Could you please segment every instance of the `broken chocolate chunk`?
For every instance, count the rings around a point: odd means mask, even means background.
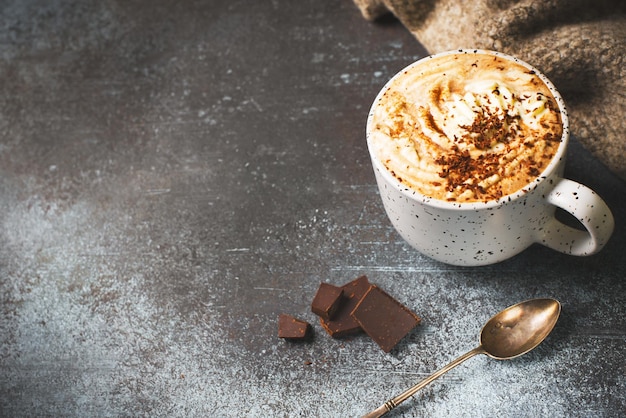
[[[343,293],[343,289],[327,283],[321,283],[311,305],[312,312],[327,321],[333,319],[340,305]]]
[[[361,328],[357,321],[350,314],[365,294],[369,288],[370,284],[366,276],[362,276],[342,286],[343,294],[339,308],[331,320],[326,320],[320,317],[320,322],[322,326],[331,336],[335,338],[353,334],[360,332]]]
[[[368,335],[371,338],[386,352],[390,352],[402,338],[403,338],[416,326],[421,322],[420,318],[406,307],[375,285],[371,285],[369,289],[356,306],[351,313],[352,317]]]
[[[311,325],[307,322],[296,318],[287,314],[280,314],[279,318],[278,337],[293,340],[303,340],[310,337],[312,329]]]

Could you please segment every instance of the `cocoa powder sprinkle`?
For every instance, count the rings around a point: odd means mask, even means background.
[[[485,197],[487,191],[479,184],[484,180],[498,173],[499,163],[499,155],[494,153],[485,154],[481,155],[477,158],[472,158],[470,154],[467,150],[460,152],[457,147],[454,151],[435,160],[443,168],[439,173],[440,178],[445,178],[447,182],[445,186],[448,192],[471,190],[475,198]],[[496,197],[500,197],[501,193],[496,193]]]
[[[510,133],[517,131],[520,117],[516,115],[514,116],[509,115],[508,113],[502,116],[491,112],[485,108],[482,113],[478,113],[472,125],[461,125],[462,128],[468,131],[469,135],[466,139],[475,145],[477,149],[484,150],[491,147],[497,142],[508,143],[511,137]]]

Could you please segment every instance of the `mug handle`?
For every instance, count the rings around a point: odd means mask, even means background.
[[[591,255],[601,250],[610,238],[614,228],[614,218],[608,206],[594,191],[583,185],[568,179],[555,178],[556,185],[545,198],[547,202],[568,212],[573,216],[584,226],[585,230],[580,230],[566,225],[553,217],[544,227],[539,243],[563,253],[578,256]]]

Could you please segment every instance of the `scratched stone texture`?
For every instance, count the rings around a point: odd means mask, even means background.
[[[369,104],[389,76],[426,53],[400,24],[388,19],[374,24],[364,21],[351,1],[316,0],[281,1],[119,1],[3,0],[0,11],[0,417],[170,416],[175,417],[344,417],[361,415],[476,345],[481,325],[498,310],[526,298],[552,296],[563,302],[563,312],[555,331],[536,351],[508,363],[475,357],[422,391],[393,413],[398,417],[617,417],[626,414],[626,187],[574,141],[570,149],[567,175],[594,188],[607,200],[618,220],[614,236],[602,253],[589,258],[572,258],[535,246],[513,259],[494,266],[467,269],[447,266],[425,258],[407,246],[390,226],[378,196],[363,136]],[[364,335],[336,341],[324,334],[309,306],[320,281],[342,284],[363,274],[420,315],[424,322],[387,355]],[[277,339],[277,316],[284,312],[312,322],[316,333],[311,343],[293,344]]]

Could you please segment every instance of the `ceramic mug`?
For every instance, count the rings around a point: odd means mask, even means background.
[[[493,200],[459,203],[436,199],[422,194],[400,182],[387,169],[374,153],[371,138],[373,113],[380,99],[394,80],[412,67],[421,64],[427,57],[412,64],[394,76],[383,88],[374,101],[367,122],[367,141],[378,187],[386,212],[393,226],[409,244],[422,253],[436,260],[453,265],[474,266],[493,264],[509,258],[521,252],[533,244],[538,243],[563,253],[578,256],[592,255],[602,249],[613,232],[614,220],[610,210],[604,201],[590,188],[563,177],[566,150],[569,139],[569,123],[564,101],[552,83],[534,67],[515,58],[498,52],[479,50],[461,50],[442,53],[434,56],[459,53],[475,53],[496,55],[519,64],[536,73],[545,83],[558,103],[563,131],[559,147],[548,165],[537,178],[517,192]],[[584,230],[565,225],[554,216],[557,207],[569,213],[579,221]]]

